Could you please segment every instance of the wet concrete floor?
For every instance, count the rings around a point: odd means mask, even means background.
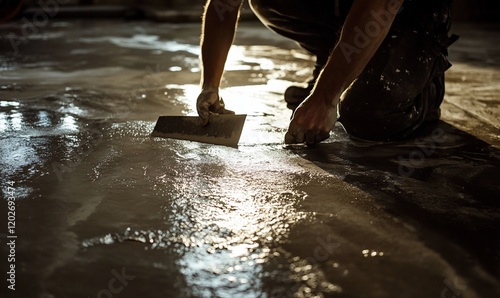
[[[305,81],[312,71],[312,59],[292,43],[267,31],[260,24],[243,23],[227,63],[222,94],[229,108],[248,115],[239,149],[175,140],[148,138],[158,115],[193,114],[200,72],[197,58],[199,26],[137,22],[57,20],[32,32],[15,23],[0,26],[0,177],[2,193],[0,224],[1,297],[500,297],[500,225],[499,182],[500,175],[499,40],[498,26],[461,24],[454,27],[463,38],[452,47],[450,55],[454,67],[449,71],[441,124],[424,129],[410,141],[386,144],[370,144],[352,141],[338,125],[329,140],[313,148],[282,145],[290,114],[282,97],[284,89],[292,83]],[[8,289],[10,275],[5,273],[15,264],[15,291]],[[15,214],[8,214],[9,202],[15,200]],[[8,246],[15,239],[15,250]]]

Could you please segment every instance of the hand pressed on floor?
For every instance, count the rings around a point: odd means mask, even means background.
[[[226,108],[223,100],[216,91],[202,91],[197,99],[197,111],[201,121],[202,125],[207,125],[209,122],[211,114],[235,114],[234,111],[228,110]]]
[[[328,138],[330,132],[333,128],[337,119],[337,104],[328,104],[321,100],[315,98],[312,93],[305,101],[301,103],[295,111],[292,119],[290,123],[288,131],[285,136],[285,144],[293,144],[302,143],[311,144],[318,143]]]

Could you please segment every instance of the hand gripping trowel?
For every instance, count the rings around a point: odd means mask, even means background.
[[[246,117],[246,115],[210,115],[210,121],[208,125],[204,126],[201,125],[197,116],[160,116],[152,132],[151,137],[169,138],[194,141],[205,143],[228,146],[233,147],[237,147]]]

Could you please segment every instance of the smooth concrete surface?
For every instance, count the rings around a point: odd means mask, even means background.
[[[500,297],[499,128],[499,32],[497,26],[460,24],[453,28],[462,38],[449,50],[453,66],[447,74],[447,92],[440,125],[427,128],[408,141],[386,144],[370,144],[350,140],[338,124],[327,141],[313,148],[282,145],[290,114],[283,99],[283,92],[288,85],[308,79],[314,61],[294,44],[270,32],[257,23],[242,23],[228,60],[221,93],[228,107],[248,116],[238,149],[183,141],[148,138],[159,115],[195,115],[194,102],[199,91],[199,26],[117,21],[54,21],[30,29],[19,22],[0,26],[0,170],[2,197],[0,204],[0,297],[491,297]],[[15,292],[6,287],[13,284],[8,269],[14,264]],[[15,200],[15,218],[8,215],[9,201]],[[15,240],[14,250],[7,244]]]

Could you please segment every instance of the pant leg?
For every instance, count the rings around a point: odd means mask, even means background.
[[[387,37],[359,78],[348,88],[342,97],[339,110],[340,116],[339,121],[351,136],[362,139],[376,141],[381,141],[404,138],[420,127],[426,121],[439,119],[439,108],[444,96],[444,73],[450,66],[447,57],[449,19],[445,20],[447,24],[442,24],[442,20],[436,20],[434,12],[426,12],[419,21],[415,21],[415,16],[411,14],[411,6],[398,16]],[[405,14],[412,17],[406,18]]]
[[[295,41],[303,48],[317,58],[316,64],[321,68],[326,62],[331,51],[337,42],[339,37],[342,26],[352,4],[353,0],[249,0],[252,9],[264,25],[279,34]]]

